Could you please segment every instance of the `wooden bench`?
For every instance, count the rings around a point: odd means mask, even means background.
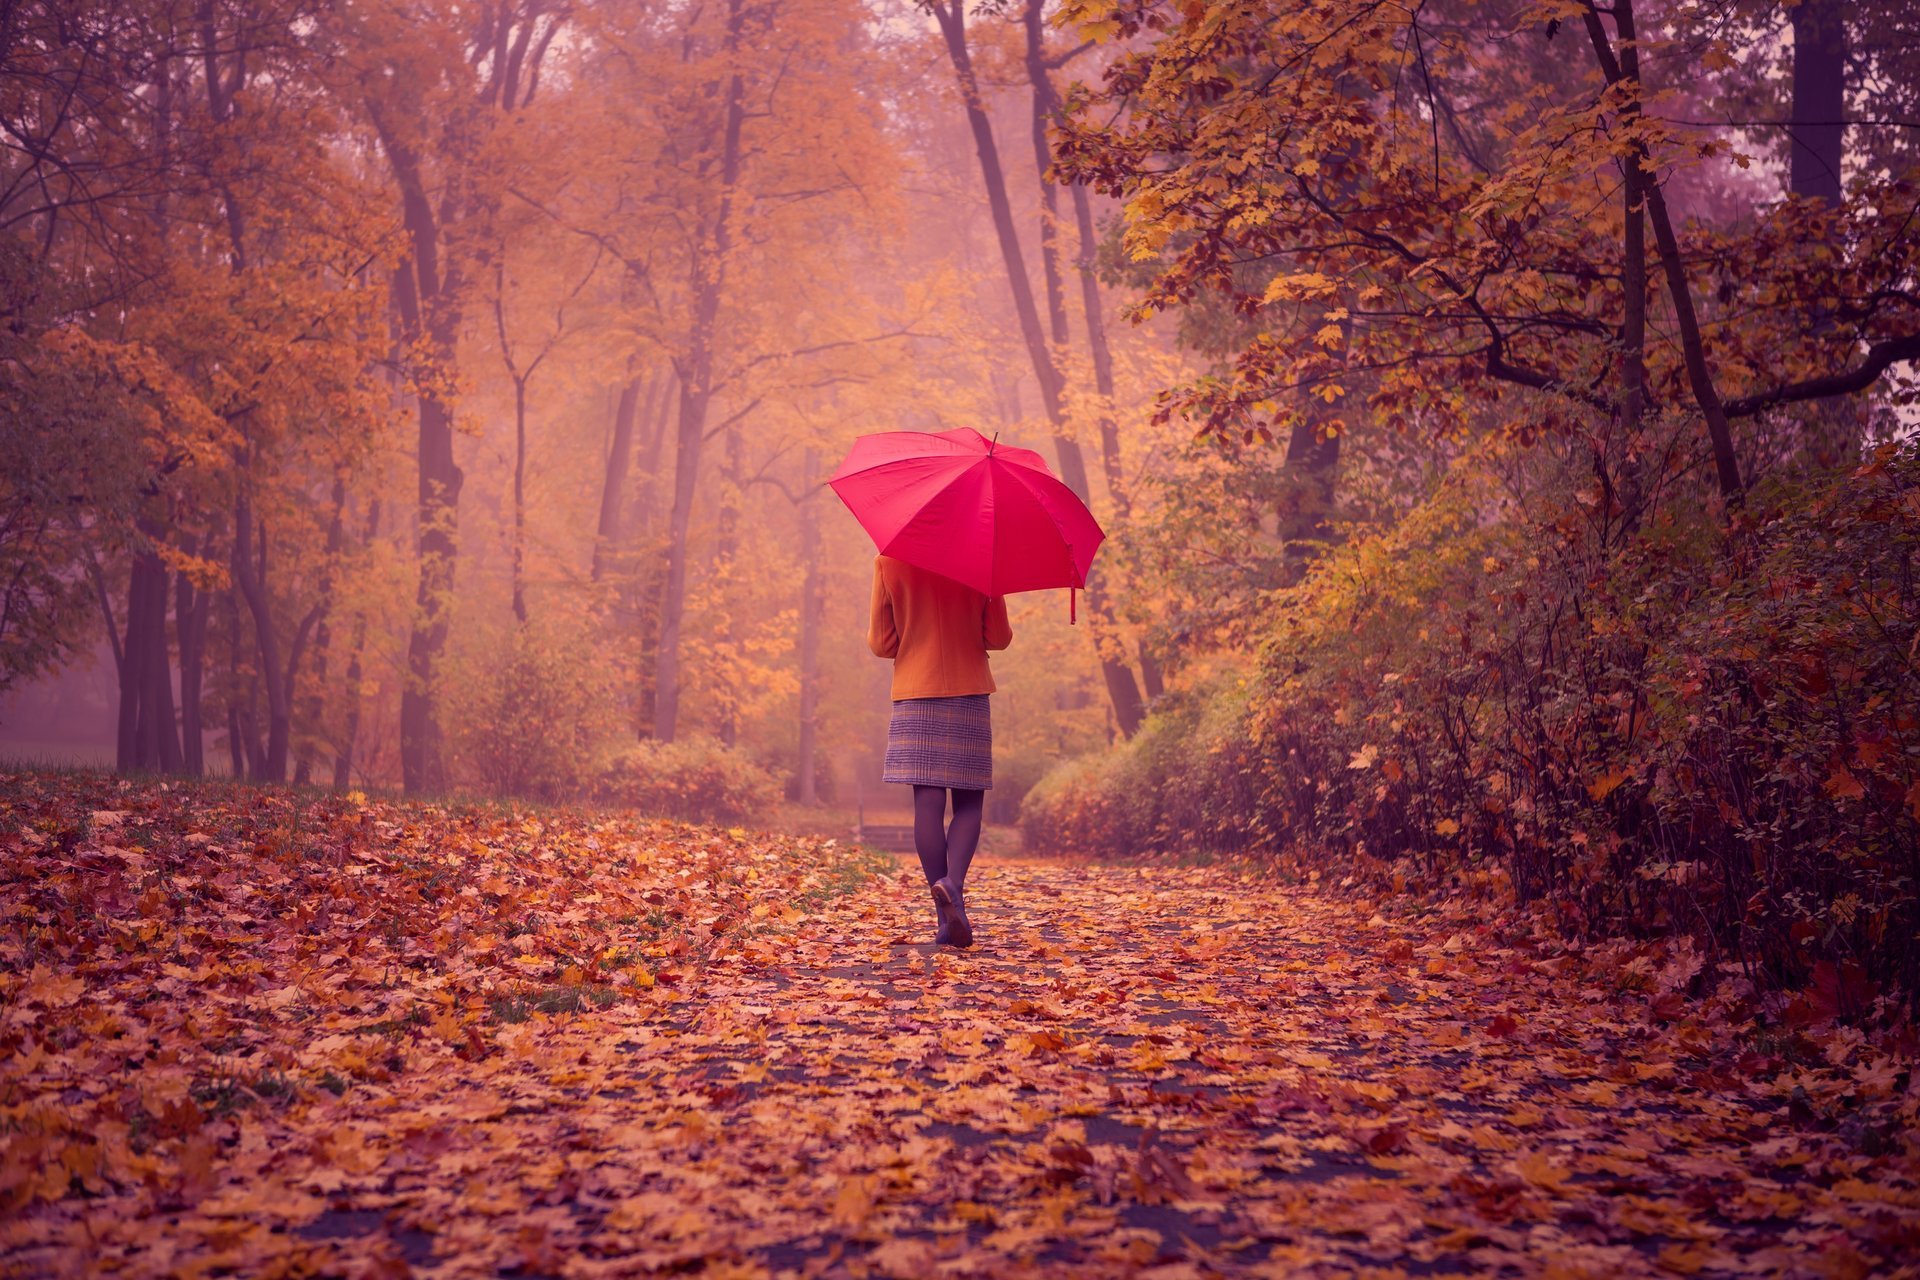
[[[855,842],[887,852],[900,854],[916,852],[914,830],[911,825],[871,824],[862,821],[857,824],[854,835]]]

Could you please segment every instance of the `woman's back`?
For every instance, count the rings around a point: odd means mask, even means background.
[[[1012,638],[1004,598],[987,596],[959,582],[881,554],[876,559],[869,638],[870,648],[877,656],[894,659],[892,700],[965,696],[995,691],[986,651],[1007,648]]]

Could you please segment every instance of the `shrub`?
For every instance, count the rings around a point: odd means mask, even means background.
[[[1023,840],[1031,849],[1067,848],[1110,856],[1132,851],[1231,852],[1246,850],[1259,841],[1256,770],[1246,727],[1247,702],[1240,682],[1230,678],[1196,691],[1168,695],[1136,736],[1107,754],[1072,762],[1045,775],[1028,794],[1021,810]]]
[[[597,674],[603,667],[577,634],[553,633],[538,627],[515,627],[492,651],[463,654],[441,681],[448,692],[449,730],[459,777],[489,794],[555,801],[577,796],[591,778],[599,744],[616,729],[612,700]]]
[[[995,824],[1017,822],[1024,799],[1053,766],[1057,758],[1029,749],[996,754],[994,765],[994,787],[987,793],[987,819]]]
[[[1578,494],[1522,511],[1503,506],[1487,469],[1463,468],[1433,501],[1395,527],[1330,551],[1299,586],[1275,596],[1274,620],[1245,692],[1217,686],[1163,712],[1118,752],[1058,770],[1028,801],[1028,847],[1177,851],[1206,846],[1288,852],[1407,883],[1492,872],[1573,930],[1685,930],[1793,985],[1821,966],[1857,997],[1876,979],[1920,979],[1920,671],[1920,591],[1912,567],[1920,542],[1920,455],[1890,446],[1852,474],[1754,492],[1730,535],[1703,512],[1671,508],[1635,537],[1605,545],[1577,512]]]
[[[736,822],[766,818],[781,796],[781,781],[775,773],[759,765],[746,753],[712,739],[696,737],[670,743],[644,741],[622,751],[600,771],[595,787],[596,798],[606,803],[632,808],[648,815],[679,818],[687,821]]]

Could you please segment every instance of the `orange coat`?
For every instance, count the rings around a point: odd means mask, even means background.
[[[961,583],[883,555],[876,558],[868,645],[876,656],[893,659],[892,700],[986,694],[995,691],[986,651],[1007,649],[1013,634],[1003,596],[988,597]]]

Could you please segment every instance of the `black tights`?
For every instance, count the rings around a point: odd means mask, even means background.
[[[957,887],[962,886],[982,830],[984,792],[980,790],[952,789],[953,816],[950,825],[946,823],[947,788],[916,785],[914,791],[915,847],[929,885],[945,876]]]

